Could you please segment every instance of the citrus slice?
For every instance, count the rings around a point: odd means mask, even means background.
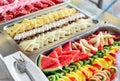
[[[103,68],[107,68],[108,67],[108,63],[102,58],[98,58],[97,60],[101,63]]]
[[[79,80],[77,81],[82,81],[80,76],[79,76],[74,72],[70,72],[70,74],[71,74],[77,78]]]
[[[77,76],[75,76],[71,74],[66,74],[66,77],[71,78],[71,77],[76,79],[76,81],[78,81],[78,80]],[[66,79],[66,81],[67,81],[67,80]]]
[[[71,81],[68,77],[64,76],[61,78],[65,81]]]
[[[81,71],[77,70],[76,73],[81,79],[81,81],[86,81],[86,77],[83,75]]]
[[[92,71],[91,73],[90,69],[89,71],[90,65],[87,65],[82,67],[87,70],[88,75],[91,77],[93,73]]]
[[[112,56],[109,54],[105,55],[110,58],[112,61],[116,61],[116,59]]]
[[[78,70],[81,71],[83,75],[87,78],[91,77],[90,76],[90,74],[87,69],[86,69],[82,67]]]
[[[108,63],[108,66],[111,66],[113,62],[113,60],[111,60],[111,58],[107,56],[104,56],[105,61]]]
[[[66,81],[62,78],[61,78],[59,79],[57,80],[59,81]]]
[[[100,61],[96,59],[95,59],[93,63],[93,65],[100,65],[95,67],[98,68],[100,71],[102,69],[102,65]]]

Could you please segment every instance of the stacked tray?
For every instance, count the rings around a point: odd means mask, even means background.
[[[88,28],[90,29],[93,24],[94,24],[92,20],[85,15],[81,13],[76,9],[68,4],[64,4],[63,6],[54,8],[55,9],[49,10],[43,13],[28,19],[27,18],[21,21],[16,22],[4,27],[4,28],[11,37],[15,40],[18,45],[22,50],[23,51],[27,54],[31,54],[36,53],[42,50],[51,45],[52,46],[56,44],[73,36],[78,33],[80,33],[84,30]]]
[[[0,2],[0,7],[1,11],[0,12],[0,25],[1,27],[7,24],[15,21],[18,20],[31,16],[32,16],[41,12],[42,11],[43,11],[57,7],[58,7],[64,4],[64,3],[68,3],[70,1],[68,0],[65,1],[61,0],[29,0],[31,1],[27,0],[3,0],[1,1]]]
[[[117,64],[118,61],[119,63],[119,59],[117,58],[120,50],[120,29],[114,26],[110,25],[100,26],[99,24],[99,27],[94,28],[90,30],[88,30],[83,33],[71,38],[66,41],[60,43],[52,47],[41,52],[36,59],[36,63],[40,69],[44,72],[44,74],[48,77],[49,81],[117,81],[120,79],[117,76],[119,72],[118,70],[119,68]]]

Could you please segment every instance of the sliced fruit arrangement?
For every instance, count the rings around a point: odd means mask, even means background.
[[[70,42],[69,42],[62,46],[59,46],[52,51],[48,56],[40,55],[38,59],[37,58],[38,67],[43,71],[50,81],[110,81],[114,79],[117,71],[116,64],[116,56],[117,52],[120,48],[120,43],[119,36],[110,34],[109,32],[104,31],[102,32],[94,32],[96,33],[92,35],[87,37],[88,38],[77,40],[77,41],[72,43]],[[53,62],[51,61],[56,60]],[[112,40],[111,42],[109,41]],[[46,59],[48,60],[45,60]]]
[[[45,15],[40,16],[33,19],[24,19],[22,22],[14,24],[12,27],[6,28],[6,30],[11,37],[15,40],[23,51],[28,52],[32,52],[39,49],[45,47],[43,46],[47,46],[50,43],[52,43],[66,37],[74,34],[89,27],[93,24],[92,20],[87,17],[83,14],[77,11],[76,9],[67,7],[62,9],[61,9],[57,11],[52,12]]]
[[[48,7],[53,6],[55,5],[63,2],[63,0],[0,0],[0,22],[2,22],[13,19],[14,18],[24,15],[37,11]]]
[[[33,19],[24,19],[21,23],[17,23],[15,24],[11,27],[7,29],[7,32],[11,35],[9,36],[13,37],[17,34],[19,34],[30,30],[35,29],[47,24],[52,23],[51,25],[53,26],[57,24],[52,22],[54,22],[64,18],[68,17],[77,13],[77,10],[76,10],[72,8],[63,8],[63,9],[49,13],[45,15],[43,15],[39,17],[37,17]],[[61,24],[59,21],[60,24],[60,26],[63,21],[61,21]]]
[[[61,27],[63,28],[58,28],[51,31],[45,32],[47,33],[37,34],[38,35],[33,38],[33,36],[30,40],[30,38],[23,40],[18,43],[21,48],[25,51],[31,52],[38,49],[48,45],[50,43],[54,43],[52,42],[57,41],[61,39],[74,34],[82,30],[88,28],[91,24],[92,26],[92,21],[88,19],[85,20],[81,19],[79,20],[78,20],[74,23],[72,23],[66,26]]]

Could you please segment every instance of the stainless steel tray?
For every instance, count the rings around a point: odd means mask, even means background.
[[[78,39],[87,37],[88,36],[92,34],[97,30],[102,30],[100,31],[107,30],[112,32],[110,33],[118,33],[119,36],[120,34],[120,28],[116,26],[109,23],[99,23],[95,25],[94,24],[92,28],[88,28],[88,29],[81,31],[83,32],[78,33],[73,36],[69,37],[67,37],[63,40],[60,40],[59,42],[52,44],[54,45],[49,45],[46,47],[43,48],[45,49],[41,49],[38,53],[36,53],[28,57],[32,59],[30,60],[33,60],[33,62],[36,62],[36,58],[37,58],[39,54],[43,54],[46,55],[52,50],[58,46],[61,45],[63,45],[69,41],[73,41],[72,42]]]
[[[65,44],[69,41],[73,42],[79,39],[88,37],[88,36],[92,34],[96,31],[98,30],[103,31],[107,30],[111,33],[114,34],[118,34],[120,37],[120,28],[117,27],[111,24],[107,23],[108,24],[101,24],[93,25],[95,26],[91,29],[85,30],[84,32],[80,33],[73,37],[69,38],[66,40],[59,43],[55,45],[45,49],[45,50],[42,51],[38,54],[32,56],[30,57],[37,65],[37,60],[39,57],[39,54],[40,54],[47,55],[58,46],[61,45],[63,46]],[[118,71],[118,76],[116,77],[114,81],[116,81],[120,80],[120,76],[119,78],[120,73]],[[117,68],[120,69],[120,67]]]
[[[16,22],[17,21],[21,20],[25,18],[32,18],[36,16],[36,14],[42,14],[42,13],[53,9],[64,5],[65,4],[70,2],[70,0],[64,0],[64,2],[59,4],[57,4],[53,6],[40,10],[37,11],[32,13],[21,16],[10,20],[4,22],[0,22],[0,29],[2,30],[5,25]]]
[[[26,18],[27,19],[34,19],[35,18],[43,15],[51,12],[56,11],[63,8],[67,7],[74,8],[81,13],[87,15],[85,16],[92,18],[90,16],[84,13],[76,6],[72,4],[68,1],[66,2],[59,5],[61,6],[55,6],[45,9],[44,9],[40,11],[35,12],[27,15],[29,15],[29,16],[22,18],[18,20],[14,20],[16,21],[14,22],[9,23],[3,27],[3,30],[5,30],[10,27],[14,25],[15,23],[19,23],[23,21],[22,20]],[[31,16],[31,14],[32,14],[32,15]]]
[[[49,53],[55,48],[60,45],[63,45],[69,41],[73,42],[79,39],[88,37],[88,36],[92,34],[96,31],[98,30],[102,31],[107,30],[111,32],[109,33],[117,33],[120,37],[120,28],[117,27],[111,24],[107,23],[108,24],[97,24],[92,27],[93,28],[87,29],[85,30],[80,33],[79,33],[74,36],[70,38],[65,39],[67,40],[62,41],[57,44],[56,44],[53,46],[46,48],[40,52],[40,54],[47,55]],[[34,55],[33,54],[33,56],[34,56]],[[32,58],[31,57],[31,59],[32,59]]]
[[[34,52],[28,53],[30,52],[25,52],[22,50],[20,51],[22,51],[26,54],[28,55],[33,54],[38,54],[39,52],[52,46],[58,44],[58,43],[68,39],[69,38],[73,37],[74,36],[77,34],[82,33],[82,31],[75,34],[75,35],[71,35],[67,37],[63,38],[58,41],[53,42],[55,43],[50,43],[48,47],[48,45],[43,47],[43,48],[40,49]],[[29,19],[32,18],[34,18],[41,15],[54,11],[67,7],[72,7],[73,8],[75,7],[72,5],[67,3],[63,3],[65,4],[59,7],[54,8],[46,11],[42,12],[39,14],[29,17]],[[8,25],[4,26],[4,29],[11,27],[15,22],[14,22]],[[20,21],[16,21],[16,23],[18,23],[22,21],[23,20],[18,20]],[[79,11],[80,12],[78,8],[76,6],[75,9]],[[89,27],[88,30],[89,30],[93,27]],[[83,31],[84,31],[84,30],[83,29]]]

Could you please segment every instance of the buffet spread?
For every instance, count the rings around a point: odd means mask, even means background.
[[[6,57],[4,57],[5,62],[9,70],[14,67],[14,69],[19,69],[16,71],[10,71],[11,74],[15,81],[39,81],[39,77],[43,76],[40,79],[40,81],[119,81],[115,79],[117,79],[119,75],[119,59],[118,59],[120,52],[120,28],[110,23],[106,23],[102,21],[98,21],[97,23],[93,22],[95,21],[83,13],[77,8],[71,5],[69,5],[69,0],[66,4],[64,0],[29,0],[31,1],[25,0],[1,0],[0,3],[0,22],[5,22],[10,21],[13,19],[18,18],[18,19],[18,20],[4,26],[3,31],[9,36],[11,40],[13,40],[16,45],[20,48],[19,52],[9,55]],[[42,13],[39,14],[35,14],[32,16],[21,19],[19,19],[19,16],[20,17],[31,14],[38,11]],[[35,58],[33,62],[30,60],[30,56],[33,56]],[[37,76],[33,75],[33,74],[37,73],[38,75]],[[41,9],[45,10],[47,11],[42,12]],[[34,70],[30,68],[33,66]],[[59,5],[62,4],[62,6],[56,6]],[[49,10],[48,7],[52,9]]]

